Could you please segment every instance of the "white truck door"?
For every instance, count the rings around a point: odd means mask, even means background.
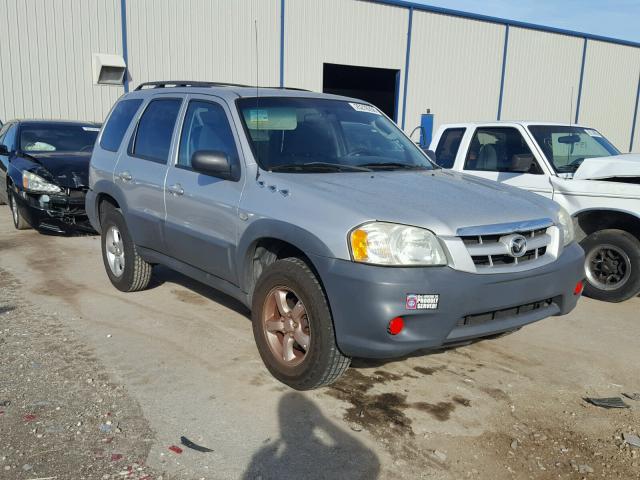
[[[544,170],[548,167],[537,159],[533,152],[534,150],[528,140],[516,126],[488,126],[486,127],[478,127],[473,134],[467,149],[462,170],[467,173],[527,190],[552,198],[553,194],[553,189],[549,179],[549,173]]]

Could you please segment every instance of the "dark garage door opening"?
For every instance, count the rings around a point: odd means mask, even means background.
[[[396,122],[399,70],[324,63],[323,68],[323,92],[358,98],[365,100],[376,106]]]

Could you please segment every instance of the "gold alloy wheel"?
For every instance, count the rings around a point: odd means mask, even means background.
[[[287,287],[279,286],[274,288],[267,294],[262,311],[262,323],[263,331],[271,352],[279,363],[287,367],[295,367],[303,361],[309,350],[310,340],[309,323],[306,308],[296,293]]]

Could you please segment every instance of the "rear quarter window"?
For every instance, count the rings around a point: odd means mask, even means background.
[[[128,127],[139,108],[142,103],[142,99],[131,99],[121,101],[116,105],[107,122],[103,130],[100,142],[101,148],[109,151],[116,152],[119,148]]]

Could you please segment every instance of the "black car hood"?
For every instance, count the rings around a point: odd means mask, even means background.
[[[26,158],[38,164],[48,172],[50,177],[46,180],[52,180],[59,186],[65,188],[79,188],[88,186],[88,177],[91,152],[66,152],[62,153],[53,152],[49,153],[29,153]],[[33,169],[34,173],[39,174],[37,169]]]

